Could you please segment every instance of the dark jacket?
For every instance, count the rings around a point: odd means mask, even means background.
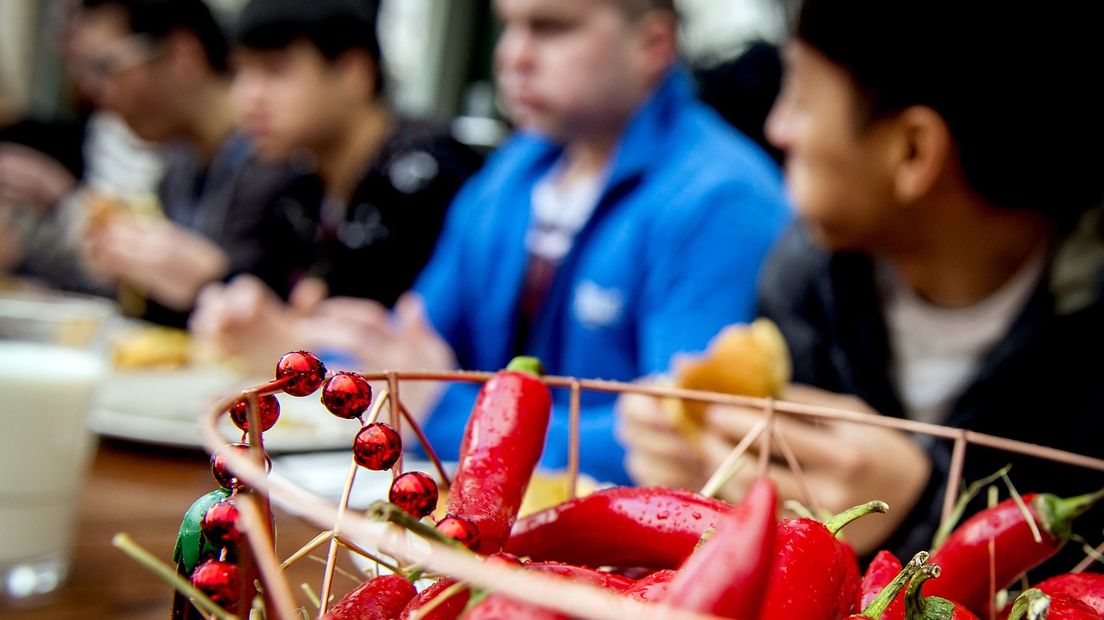
[[[1030,442],[1097,457],[1104,457],[1104,395],[1100,364],[1094,361],[1104,348],[1104,237],[1099,209],[1087,215],[1078,231],[1066,238],[1049,257],[1046,273],[1006,335],[985,354],[980,370],[950,410],[946,425]],[[891,374],[892,355],[875,282],[873,263],[868,257],[854,254],[829,254],[815,247],[799,226],[784,236],[765,268],[760,287],[760,312],[777,322],[791,348],[794,365],[794,381],[859,397],[884,415],[903,417],[903,407]],[[964,479],[977,480],[1012,462],[1011,478],[1021,493],[1035,491],[1071,496],[1104,488],[1104,474],[970,446],[966,454]],[[951,454],[950,441],[920,441],[933,461],[933,472],[923,496],[886,546],[904,559],[929,546],[938,525]],[[1097,508],[1074,527],[1095,546],[1103,538],[1104,510]],[[1049,571],[1068,569],[1083,555],[1075,542]]]
[[[298,281],[311,275],[326,282],[332,295],[374,299],[390,307],[410,287],[433,251],[450,202],[465,180],[482,164],[479,155],[450,137],[445,127],[430,123],[401,119],[366,167],[342,219],[336,227],[323,224],[323,188],[316,176],[305,179],[279,200],[266,236],[266,254],[255,272],[281,294],[286,296]]]
[[[288,169],[268,164],[257,158],[244,134],[236,133],[227,138],[209,162],[203,160],[192,146],[178,142],[166,148],[166,168],[158,189],[158,196],[165,216],[174,223],[205,236],[220,246],[229,255],[230,275],[253,271],[261,260],[264,251],[263,228],[278,198],[286,189],[293,176]],[[186,324],[188,312],[179,312],[160,305],[154,300],[146,300],[143,318],[163,324],[182,327]]]

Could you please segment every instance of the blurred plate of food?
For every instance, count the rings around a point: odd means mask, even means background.
[[[203,447],[199,426],[201,416],[217,401],[245,387],[261,383],[266,379],[247,376],[232,363],[205,360],[196,354],[194,344],[185,331],[131,322],[117,329],[109,345],[112,369],[101,388],[89,422],[93,430],[106,437],[178,447]],[[322,450],[349,446],[357,429],[357,424],[333,417],[324,409],[316,396],[299,398],[278,394],[282,413],[275,426],[265,433],[266,447],[270,452],[284,452]],[[220,420],[220,428],[228,439],[240,436],[227,416]]]

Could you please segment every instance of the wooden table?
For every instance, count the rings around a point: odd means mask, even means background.
[[[171,589],[110,544],[116,532],[128,532],[140,545],[169,563],[182,515],[195,499],[217,487],[211,476],[207,454],[198,451],[183,451],[104,440],[99,446],[80,502],[77,545],[69,579],[63,587],[28,606],[6,607],[0,601],[0,618],[15,620],[87,620],[91,619],[164,620],[169,617]],[[320,530],[276,510],[279,558],[286,557],[316,535]],[[298,594],[300,583],[309,583],[316,593],[319,589],[322,572],[321,564],[305,559],[289,570],[289,580]],[[335,589],[343,593],[354,585],[351,579],[335,575]],[[352,570],[346,558],[341,564],[345,569]],[[324,556],[325,546],[314,553]],[[306,596],[300,596],[300,604],[306,604]]]

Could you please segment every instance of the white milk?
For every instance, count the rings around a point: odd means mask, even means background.
[[[94,388],[102,376],[103,364],[92,354],[42,344],[0,341],[0,567],[52,555],[64,557],[71,545],[75,507],[92,439],[86,428],[86,417]]]

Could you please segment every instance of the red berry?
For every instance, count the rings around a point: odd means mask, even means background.
[[[485,560],[485,564],[490,565],[495,565],[509,567],[515,567],[522,566],[523,564],[522,560],[514,554],[503,551],[487,556]]]
[[[474,551],[478,546],[480,536],[480,532],[472,522],[465,518],[452,515],[448,515],[437,523],[437,529],[442,533],[456,540],[469,549]]]
[[[211,462],[212,472],[215,479],[221,486],[230,489],[241,488],[245,485],[229,467],[227,461],[218,453],[214,453],[211,458]],[[244,443],[234,443],[227,446],[243,456],[248,458],[248,454],[251,449],[249,445]],[[271,466],[271,461],[266,453],[265,455],[265,462],[266,472]]]
[[[390,425],[380,422],[376,422],[362,428],[354,438],[353,447],[353,455],[356,462],[361,466],[371,470],[381,471],[391,468],[397,461],[402,451],[402,441],[398,432]]]
[[[258,396],[258,404],[261,422],[261,428],[262,432],[270,429],[278,420],[280,413],[280,403],[275,395]],[[242,431],[248,431],[248,399],[242,399],[233,405],[229,411],[233,423]]]
[[[370,385],[360,374],[344,371],[335,374],[326,382],[322,392],[321,400],[324,406],[334,415],[346,419],[358,418],[370,407],[372,400],[372,390]]]
[[[237,566],[231,563],[215,560],[209,560],[195,568],[191,578],[191,583],[220,606],[228,608],[234,606],[238,601],[241,591],[241,583]]]
[[[201,525],[202,533],[207,540],[218,546],[230,546],[239,544],[243,538],[242,532],[238,529],[239,511],[230,500],[223,500],[210,507],[205,514]]]
[[[427,474],[415,471],[405,473],[395,478],[391,486],[389,494],[389,500],[414,517],[420,519],[432,513],[438,502],[438,488],[436,482]]]
[[[294,351],[286,354],[279,359],[276,369],[276,380],[287,380],[283,388],[285,392],[293,396],[306,396],[316,391],[321,385],[325,378],[326,370],[322,362],[312,353],[305,351]]]

